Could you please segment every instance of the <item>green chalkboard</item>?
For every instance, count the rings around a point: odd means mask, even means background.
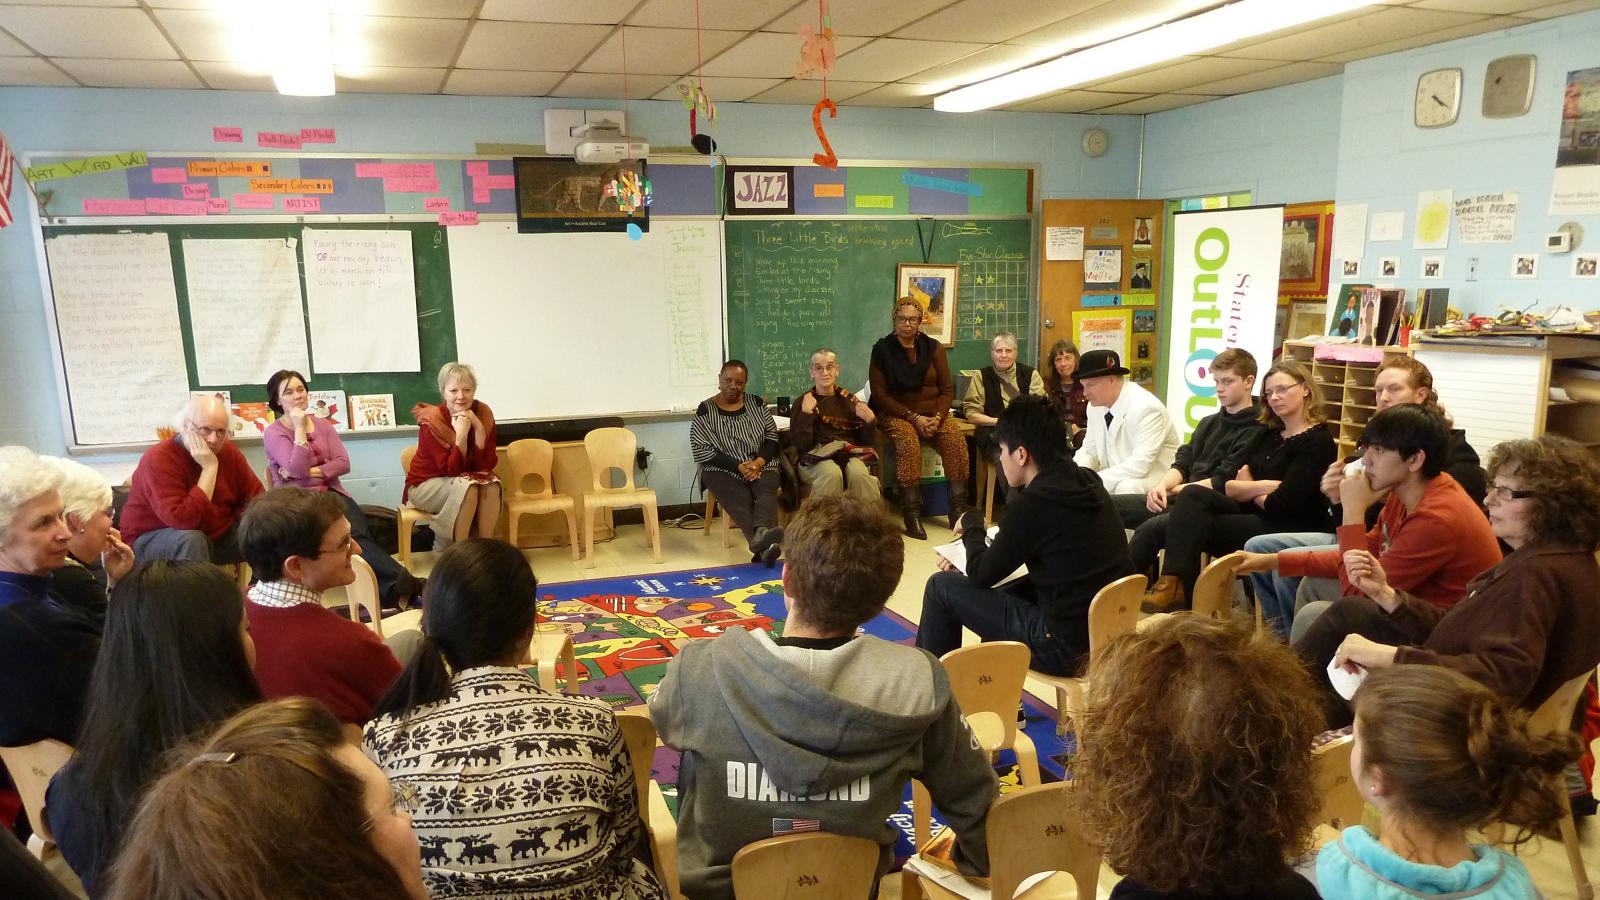
[[[416,402],[438,402],[436,378],[439,367],[457,358],[453,302],[449,263],[447,230],[434,223],[376,222],[335,224],[316,223],[316,229],[381,230],[406,231],[411,233],[421,365],[420,372],[341,374],[308,372],[314,390],[343,390],[348,394],[393,393],[399,423],[410,423],[409,410]],[[153,224],[109,226],[44,226],[45,240],[62,235],[112,233],[164,234],[169,242],[190,390],[228,390],[235,402],[266,401],[264,384],[223,385],[198,383],[182,245],[183,239],[294,239],[300,248],[302,225],[291,223],[264,224],[228,223],[205,224]],[[241,298],[241,321],[248,321],[248,298]],[[305,293],[302,261],[302,304]]]
[[[768,398],[798,395],[809,386],[809,354],[823,345],[837,351],[841,368],[840,383],[854,391],[866,382],[871,345],[889,332],[899,263],[959,263],[954,347],[948,352],[952,370],[989,365],[988,338],[1004,328],[1019,336],[1019,360],[1034,362],[1030,321],[1034,240],[1032,220],[728,220],[725,226],[727,281],[727,322],[730,356],[744,360],[750,368],[749,390]]]

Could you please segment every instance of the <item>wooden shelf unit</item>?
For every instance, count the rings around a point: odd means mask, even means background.
[[[1469,338],[1416,344],[1417,358],[1432,369],[1442,402],[1484,460],[1497,442],[1549,433],[1564,435],[1600,453],[1600,336],[1552,334],[1509,339]],[[1571,399],[1558,400],[1549,397],[1552,386],[1566,389]]]
[[[1299,362],[1309,367],[1322,399],[1324,414],[1334,429],[1341,458],[1353,455],[1366,423],[1376,410],[1374,381],[1382,362],[1394,357],[1411,356],[1413,348],[1394,346],[1379,348],[1382,352],[1382,361],[1345,361],[1314,358],[1317,344],[1300,341],[1285,341],[1283,358]]]

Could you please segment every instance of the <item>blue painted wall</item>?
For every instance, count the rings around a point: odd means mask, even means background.
[[[213,125],[241,125],[246,133],[328,126],[337,129],[338,144],[319,148],[335,152],[472,154],[475,142],[543,142],[543,108],[616,108],[617,101],[346,94],[327,99],[287,98],[265,93],[72,89],[0,88],[0,121],[17,151],[191,151],[212,148]],[[961,115],[924,110],[846,108],[827,126],[830,140],[842,159],[1039,163],[1041,193],[1047,197],[1119,198],[1136,192],[1139,122],[1137,117],[1004,113]],[[12,387],[0,405],[0,444],[23,444],[51,454],[65,451],[61,404],[54,377],[35,240],[37,229],[19,184],[12,194],[17,224],[0,231],[0,380]],[[736,156],[807,158],[818,149],[808,107],[723,103],[715,133],[723,152]],[[656,452],[648,478],[666,504],[687,502],[693,473],[684,421],[637,424],[640,443]],[[345,480],[361,501],[397,505],[401,486],[397,455],[409,440],[353,437],[348,442],[355,477]],[[680,103],[634,102],[630,130],[660,147],[687,143],[687,115]],[[1111,151],[1097,160],[1081,153],[1081,133],[1093,124],[1111,134]],[[245,448],[259,469],[263,461],[257,444]],[[494,386],[485,384],[484,398],[493,403]]]

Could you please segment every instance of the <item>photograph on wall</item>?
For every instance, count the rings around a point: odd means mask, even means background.
[[[1331,236],[1329,220],[1331,216],[1324,212],[1299,213],[1291,206],[1285,210],[1280,255],[1279,294],[1326,294]]]
[[[1552,190],[1548,213],[1553,214],[1600,214],[1600,67],[1568,72],[1564,93]]]
[[[919,264],[900,263],[897,270],[897,297],[911,297],[922,306],[924,313],[922,330],[945,346],[950,347],[954,342],[954,325],[957,315],[957,298],[959,275],[959,265]]]
[[[1148,249],[1152,247],[1153,234],[1152,217],[1135,217],[1133,226],[1132,245],[1134,249]]]
[[[1141,340],[1137,342],[1135,350],[1135,359],[1140,360],[1151,360],[1151,346],[1149,341],[1145,340]]]
[[[1420,265],[1420,274],[1422,279],[1442,279],[1444,275],[1444,258],[1436,256],[1422,257]]]
[[[1597,269],[1600,269],[1600,255],[1590,254],[1576,254],[1573,259],[1572,277],[1577,278],[1597,278]]]
[[[1156,328],[1156,313],[1154,309],[1149,310],[1141,309],[1133,312],[1133,330],[1135,334],[1153,334]]]
[[[1084,254],[1084,291],[1115,291],[1121,288],[1122,274],[1122,247],[1086,247]]]
[[[644,160],[633,160],[603,164],[582,164],[571,158],[551,157],[516,157],[512,159],[517,201],[517,228],[520,233],[585,232],[623,232],[633,226],[646,233],[649,229],[648,210],[651,194]]]
[[[1361,259],[1346,259],[1342,261],[1341,275],[1346,278],[1360,277]]]
[[[1539,258],[1537,253],[1520,253],[1513,255],[1511,263],[1510,277],[1522,279],[1537,278]]]
[[[1380,276],[1388,278],[1398,277],[1400,265],[1400,261],[1399,257],[1382,257],[1379,264]]]
[[[1151,290],[1153,266],[1150,258],[1132,257],[1128,288],[1132,291],[1138,291]]]
[[[1098,349],[1113,350],[1122,360],[1128,357],[1129,347],[1131,310],[1119,309],[1115,310],[1075,310],[1072,314],[1073,336],[1081,354]]]

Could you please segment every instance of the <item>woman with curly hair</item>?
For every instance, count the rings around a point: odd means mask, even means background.
[[[1499,821],[1522,829],[1518,842],[1536,832],[1550,833],[1567,811],[1565,802],[1550,784],[1579,754],[1578,738],[1569,733],[1536,737],[1529,735],[1526,713],[1511,709],[1488,689],[1461,674],[1439,666],[1404,666],[1375,671],[1357,691],[1351,774],[1362,795],[1378,809],[1381,819],[1380,837],[1359,824],[1345,829],[1339,840],[1322,848],[1317,861],[1318,886],[1325,900],[1397,900],[1431,897],[1472,897],[1481,900],[1518,900],[1536,895],[1531,876],[1521,860],[1497,848],[1469,843],[1466,830]]]
[[[1320,724],[1314,687],[1291,653],[1271,636],[1230,623],[1184,616],[1115,639],[1093,659],[1091,696],[1077,723],[1080,751],[1073,765],[1075,806],[1086,833],[1095,835],[1107,864],[1125,878],[1111,892],[1113,900],[1229,898],[1239,900],[1315,900],[1318,892],[1286,861],[1305,852],[1319,800],[1312,779],[1311,745]]]
[[[1516,706],[1532,711],[1565,682],[1600,663],[1600,595],[1595,592],[1600,576],[1594,553],[1600,542],[1600,465],[1583,446],[1560,436],[1546,435],[1503,443],[1491,450],[1486,505],[1493,533],[1513,551],[1470,583],[1465,598],[1446,611],[1391,586],[1378,559],[1366,551],[1347,551],[1344,562],[1351,584],[1365,596],[1342,597],[1294,644],[1314,676],[1327,685],[1322,674],[1332,659],[1352,673],[1401,664],[1441,665],[1468,675]],[[1342,727],[1352,720],[1348,704],[1327,686],[1323,696],[1330,727]]]

